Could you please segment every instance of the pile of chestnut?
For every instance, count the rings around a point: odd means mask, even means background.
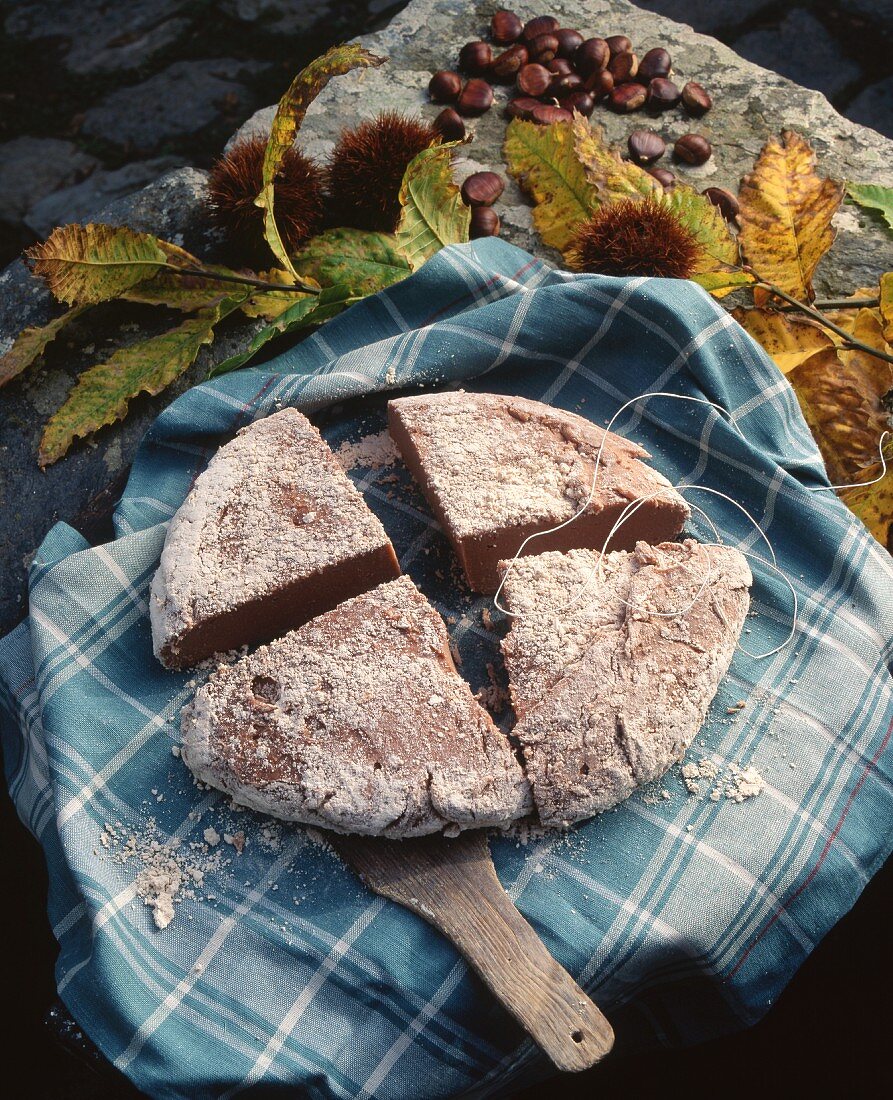
[[[465,135],[464,118],[481,116],[494,104],[493,84],[515,84],[515,93],[505,108],[506,116],[544,124],[572,120],[574,111],[588,117],[599,103],[620,114],[643,109],[656,113],[681,105],[691,117],[702,117],[712,106],[711,97],[701,84],[691,81],[680,89],[672,79],[671,56],[663,46],[650,49],[640,58],[634,53],[631,40],[625,35],[585,38],[575,29],[560,27],[558,20],[548,15],[538,16],[525,23],[513,11],[499,10],[491,17],[489,41],[470,41],[459,52],[458,71],[442,70],[432,76],[428,91],[433,102],[446,105],[434,123],[445,140],[461,140]],[[631,158],[668,188],[675,184],[675,175],[655,163],[667,149],[664,141],[654,130],[636,130],[627,141]],[[701,134],[687,133],[676,140],[672,150],[677,160],[693,166],[705,164],[713,154],[710,142]],[[499,233],[499,219],[486,203],[472,207],[472,236]],[[722,192],[722,203],[710,196],[726,217],[735,217],[728,203],[729,192]]]

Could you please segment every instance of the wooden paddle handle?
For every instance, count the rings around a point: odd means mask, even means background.
[[[386,841],[355,837],[337,839],[336,845],[372,889],[410,908],[441,931],[453,943],[503,1005],[513,1015],[561,1071],[579,1071],[594,1065],[611,1050],[614,1039],[612,1028],[599,1009],[554,958],[506,894],[496,875],[485,834],[478,829],[455,839],[429,838],[413,841]]]

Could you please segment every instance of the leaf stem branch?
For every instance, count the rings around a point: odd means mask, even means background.
[[[320,294],[320,288],[306,284],[298,280],[293,285],[267,282],[254,277],[244,275],[226,274],[197,267],[186,268],[171,264],[164,264],[165,269],[180,277],[189,277],[204,278],[214,281],[227,282],[252,286],[260,289],[288,293],[307,293],[316,295]]]
[[[893,356],[877,349],[855,338],[847,331],[833,322],[824,314],[820,310],[798,300],[776,286],[758,278],[754,285],[780,298],[793,308],[808,316],[824,327],[841,337],[843,345],[846,349],[859,350],[887,362],[893,364]]]

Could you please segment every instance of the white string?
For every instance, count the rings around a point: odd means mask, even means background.
[[[617,532],[645,503],[667,493],[694,490],[710,493],[723,499],[741,511],[767,545],[771,561],[751,552],[740,551],[745,557],[758,561],[777,574],[785,583],[791,593],[793,606],[791,628],[783,642],[762,654],[753,654],[738,643],[737,648],[753,659],[762,660],[772,656],[788,646],[795,636],[798,623],[799,606],[797,594],[791,581],[778,565],[776,554],[768,537],[751,514],[740,503],[721,491],[694,483],[663,487],[624,506],[604,541],[595,563],[578,589],[577,594],[563,608],[553,609],[557,615],[571,608],[581,599],[594,575],[603,580],[602,569],[608,545]],[[589,492],[585,501],[570,518],[557,525],[526,537],[508,564],[493,599],[494,606],[511,618],[515,615],[498,601],[503,587],[526,547],[533,539],[559,531],[582,516],[594,498],[604,447],[612,426],[627,408],[652,397],[664,397],[708,406],[728,417],[727,421],[743,439],[743,434],[725,408],[707,399],[663,391],[652,391],[628,400],[615,413],[609,421],[597,450]],[[709,546],[724,546],[716,526],[706,512],[698,506],[690,505],[709,525],[716,541],[712,543],[700,543],[706,548],[710,566],[704,580],[690,602],[684,607],[668,612],[649,611],[645,606],[621,599],[621,603],[629,607],[644,610],[658,617],[675,618],[688,612],[702,596],[712,579],[712,558],[709,552]],[[886,473],[886,463],[882,449],[886,432],[880,437],[881,460]],[[810,490],[821,491],[834,486]],[[863,484],[873,484],[881,478]]]
[[[664,391],[650,391],[626,401],[613,415],[606,426],[596,454],[591,483],[587,498],[574,514],[558,525],[533,533],[525,538],[510,561],[494,595],[493,605],[503,613],[512,616],[511,612],[500,604],[499,599],[505,583],[528,544],[537,538],[558,532],[573,523],[585,513],[594,498],[604,448],[612,427],[625,410],[652,397],[665,397],[708,406],[722,414],[729,415],[723,407],[707,399]],[[744,438],[742,433],[733,420],[726,421]]]
[[[875,478],[865,482],[846,484],[812,487],[808,487],[806,491],[813,492],[820,492],[871,486],[879,482],[886,476],[887,470],[887,464],[883,449],[884,439],[892,434],[889,430],[885,430],[881,434],[878,445],[880,460],[882,467],[881,473]]]

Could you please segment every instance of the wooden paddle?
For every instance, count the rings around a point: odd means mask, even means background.
[[[441,836],[399,841],[331,834],[327,837],[370,889],[409,908],[443,933],[476,971],[496,997],[516,1019],[561,1071],[580,1071],[594,1065],[610,1051],[614,1040],[612,1028],[602,1013],[551,954],[509,898],[497,879],[484,830],[471,830],[452,840]]]

